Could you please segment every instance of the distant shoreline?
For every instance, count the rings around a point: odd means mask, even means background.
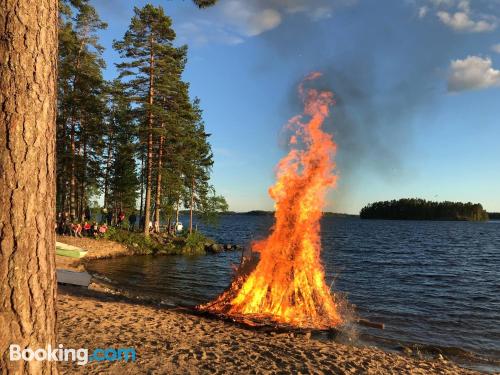
[[[260,216],[273,216],[276,211],[256,210],[252,210],[248,211],[244,211],[240,212],[234,211],[228,211],[220,213],[220,215],[237,215]],[[358,218],[360,215],[356,214],[336,213],[332,212],[323,212],[323,216],[332,217],[347,217]],[[183,210],[178,212],[181,214],[189,214],[189,211],[185,210]],[[194,212],[195,216],[198,213]]]

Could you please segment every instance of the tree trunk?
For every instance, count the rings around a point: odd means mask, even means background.
[[[64,210],[65,180],[65,163],[66,153],[65,149],[66,131],[66,127],[65,123],[60,123],[57,127],[56,154],[59,156],[56,160],[56,174],[57,178],[56,193],[56,201],[57,209],[60,213]]]
[[[177,223],[179,223],[179,205],[180,207],[179,199],[177,200],[176,213],[176,222],[175,224],[177,228]],[[175,230],[176,232],[176,229]]]
[[[72,221],[76,218],[76,169],[75,159],[76,155],[75,128],[75,122],[73,118],[71,120],[70,143],[71,162],[70,169],[70,215]]]
[[[155,220],[158,224],[159,226],[160,220],[160,215],[161,195],[161,191],[162,169],[162,153],[163,149],[164,137],[160,134],[159,145],[158,155],[157,168],[158,168],[157,173],[156,190],[155,213]]]
[[[150,55],[149,78],[149,105],[150,107],[148,111],[148,133],[147,148],[146,171],[146,179],[145,210],[145,216],[144,235],[149,238],[149,228],[151,203],[152,173],[152,160],[153,138],[153,117],[152,106],[154,102],[154,60],[153,39],[151,35],[150,42]]]
[[[56,330],[55,299],[56,295],[54,215],[55,205],[55,138],[56,88],[58,5],[57,0],[0,0],[0,143],[0,358],[0,374],[57,374],[57,363],[53,361],[9,361],[9,345],[16,344],[22,348],[47,348],[48,344],[56,346]]]
[[[144,154],[141,150],[141,174],[140,193],[140,203],[139,222],[139,228],[140,226],[141,219],[143,215],[144,186]]]
[[[86,178],[87,156],[87,142],[85,138],[83,140],[83,160],[81,168],[82,168],[82,176],[81,185],[80,196],[81,202],[80,206],[81,208],[80,212],[80,216],[82,223],[85,219],[85,209],[87,205],[87,201],[85,192],[86,182]]]
[[[191,190],[191,194],[190,211],[190,216],[189,231],[190,235],[192,233],[193,219],[193,214],[194,196],[194,178],[192,178]]]
[[[111,166],[112,158],[112,147],[113,137],[112,139],[113,132],[110,132],[108,143],[107,158],[106,163],[106,167],[104,179],[104,197],[103,206],[108,209],[109,201],[109,178]]]

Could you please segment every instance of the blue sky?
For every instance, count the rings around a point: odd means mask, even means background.
[[[172,18],[179,42],[189,45],[188,62],[184,77],[191,84],[191,95],[200,97],[215,156],[213,182],[218,192],[225,196],[232,210],[272,209],[273,203],[266,192],[273,183],[275,165],[286,152],[286,142],[281,129],[289,117],[301,112],[301,106],[296,94],[296,85],[310,71],[321,71],[325,74],[320,86],[334,91],[337,101],[326,127],[334,136],[338,144],[337,160],[338,188],[328,195],[328,211],[356,213],[368,202],[404,197],[481,202],[489,211],[500,211],[500,0],[390,0],[382,2],[370,0],[221,0],[214,8],[199,10],[188,0],[162,0],[151,3],[162,6]],[[106,48],[104,56],[108,64],[105,78],[116,78],[114,63],[119,61],[118,55],[111,47],[113,39],[121,39],[133,15],[133,6],[142,7],[147,1],[94,0],[93,4],[109,26],[102,34],[101,42]]]

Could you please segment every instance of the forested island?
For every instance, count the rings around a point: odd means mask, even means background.
[[[445,202],[436,202],[415,198],[403,199],[387,201],[381,201],[369,204],[360,210],[360,219],[382,219],[405,220],[439,220],[462,221],[483,221],[488,220],[488,214],[479,203],[468,203],[444,201]]]

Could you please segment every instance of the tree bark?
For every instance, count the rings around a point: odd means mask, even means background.
[[[191,185],[191,193],[190,212],[190,218],[189,227],[189,231],[190,235],[192,233],[193,219],[193,214],[194,196],[194,178],[192,178]]]
[[[149,228],[151,204],[152,172],[152,160],[153,138],[153,113],[152,108],[154,101],[154,59],[153,38],[151,35],[150,42],[150,55],[149,78],[149,100],[148,121],[148,134],[147,147],[146,170],[146,187],[144,217],[145,215],[144,235],[149,238]]]
[[[109,204],[109,182],[110,174],[112,159],[113,147],[112,149],[113,137],[113,131],[111,130],[109,134],[108,141],[107,157],[106,162],[106,168],[104,178],[104,194],[103,207],[107,209]]]
[[[86,192],[86,179],[87,157],[87,142],[85,137],[83,140],[83,160],[81,168],[82,168],[82,178],[80,188],[80,201],[81,199],[80,208],[80,220],[83,222],[85,219],[85,209],[87,205]]]
[[[177,200],[176,211],[176,222],[175,224],[177,228],[177,223],[179,223],[179,215],[180,199]],[[175,231],[176,233],[176,228]]]
[[[140,192],[140,202],[139,223],[139,227],[140,229],[140,225],[141,219],[143,215],[143,211],[144,191],[144,154],[141,149],[141,173]]]
[[[54,210],[55,206],[55,139],[56,89],[58,4],[57,0],[0,0],[0,219],[0,374],[57,374],[56,361],[9,361],[9,348],[10,344],[18,344],[22,348],[47,348],[47,344],[56,345],[56,330],[55,299],[56,295]]]
[[[75,220],[76,216],[76,163],[75,159],[76,155],[75,128],[75,122],[73,118],[71,120],[70,143],[71,162],[70,165],[70,214],[71,220]]]
[[[164,139],[163,135],[160,135],[159,144],[158,156],[157,167],[158,168],[157,173],[156,190],[155,213],[155,220],[159,226],[160,220],[160,216],[161,194],[162,171],[162,161],[163,147]]]

